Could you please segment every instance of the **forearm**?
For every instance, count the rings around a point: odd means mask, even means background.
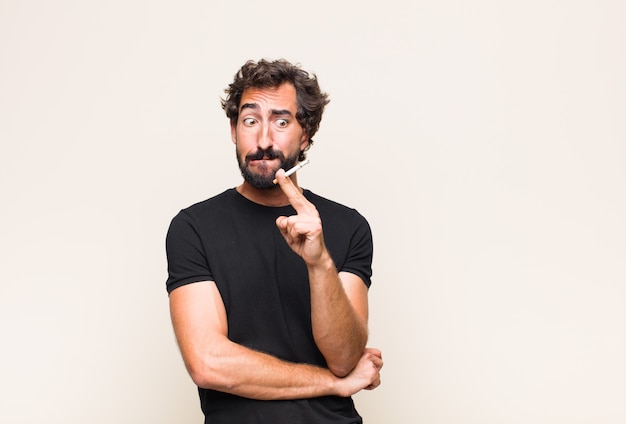
[[[357,313],[346,292],[338,273],[330,256],[326,255],[317,265],[308,267],[311,296],[311,312],[313,335],[317,345],[324,356],[331,371],[338,376],[347,375],[354,367],[362,354],[366,344],[368,335],[367,328],[367,307],[366,298],[363,307],[364,311]]]
[[[309,398],[332,395],[347,396],[353,394],[346,390],[345,384],[327,369],[307,364],[299,364],[287,362],[270,355],[252,350],[240,345],[225,340],[213,345],[211,351],[192,357],[188,355],[185,362],[192,378],[199,387],[215,390],[253,399],[264,400],[294,399]]]

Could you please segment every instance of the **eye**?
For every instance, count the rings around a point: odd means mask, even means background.
[[[243,119],[243,124],[246,126],[251,126],[255,124],[257,122],[255,118],[249,117]]]
[[[278,127],[283,128],[287,126],[288,124],[288,120],[286,119],[281,118],[276,120],[276,123]]]

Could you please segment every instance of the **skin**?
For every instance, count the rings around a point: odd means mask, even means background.
[[[211,281],[190,284],[175,289],[170,295],[170,311],[177,340],[186,366],[194,382],[201,387],[261,400],[306,398],[333,395],[348,397],[363,389],[374,390],[380,383],[380,370],[383,366],[382,355],[378,349],[366,348],[368,311],[367,288],[361,279],[352,273],[338,272],[324,243],[321,221],[317,210],[303,195],[297,183],[297,174],[285,178],[280,159],[265,158],[248,162],[249,170],[270,180],[277,179],[279,184],[270,189],[257,188],[245,181],[236,188],[238,192],[252,201],[267,206],[281,206],[292,204],[297,215],[277,217],[276,224],[288,244],[306,262],[310,282],[312,325],[315,342],[327,361],[328,369],[305,364],[291,363],[231,342],[228,338],[225,307],[215,283]],[[240,162],[258,150],[270,148],[279,151],[286,157],[296,155],[307,146],[308,138],[295,118],[297,108],[295,88],[290,84],[284,84],[274,89],[247,89],[241,98],[239,119],[230,129]]]

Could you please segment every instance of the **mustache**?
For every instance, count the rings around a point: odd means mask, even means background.
[[[267,149],[259,149],[256,151],[247,155],[246,155],[245,159],[246,163],[253,160],[260,160],[264,159],[268,160],[275,159],[279,159],[282,161],[284,160],[284,156],[282,152],[269,148]]]

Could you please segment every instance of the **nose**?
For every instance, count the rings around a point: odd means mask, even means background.
[[[273,139],[269,125],[262,125],[260,127],[257,139],[257,148],[265,150],[273,146]]]

